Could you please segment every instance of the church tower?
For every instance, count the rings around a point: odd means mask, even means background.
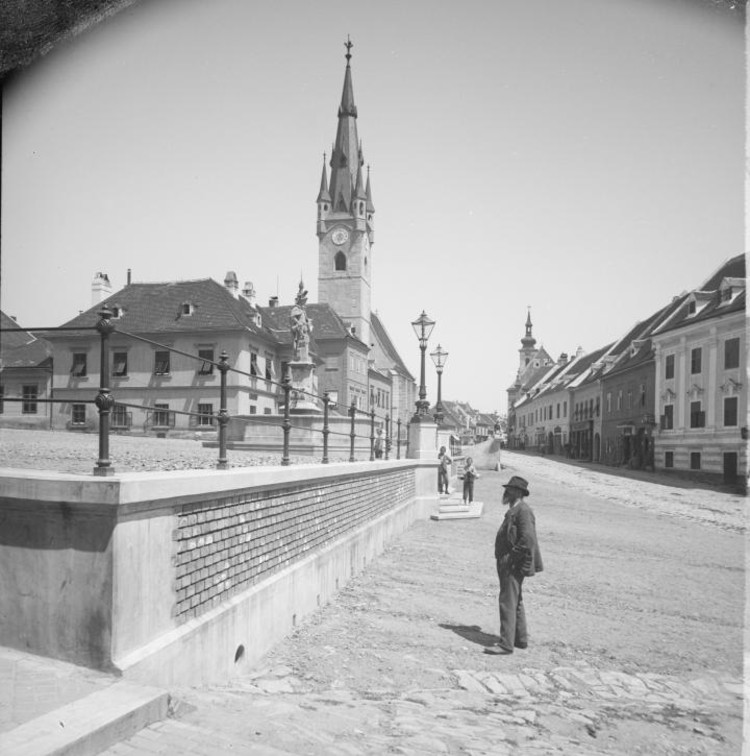
[[[374,210],[368,166],[366,180],[363,175],[364,163],[362,148],[357,132],[357,109],[354,103],[351,68],[351,49],[353,44],[348,40],[345,46],[347,50],[344,83],[341,101],[338,111],[338,126],[330,158],[330,182],[324,157],[320,189],[317,200],[317,234],[319,243],[318,301],[331,306],[353,330],[354,335],[370,347],[370,335],[372,248],[374,241]]]
[[[530,307],[527,314],[527,320],[525,326],[525,336],[521,339],[522,347],[519,351],[520,356],[519,375],[524,372],[536,353],[536,340],[532,334],[532,323],[530,315]]]

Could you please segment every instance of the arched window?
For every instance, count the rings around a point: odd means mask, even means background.
[[[335,271],[346,271],[346,258],[345,254],[340,250],[335,256]]]

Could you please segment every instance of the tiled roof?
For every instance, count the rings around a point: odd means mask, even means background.
[[[117,306],[122,312],[122,316],[114,321],[117,327],[125,331],[144,333],[232,330],[240,329],[262,334],[263,329],[256,326],[256,315],[258,310],[242,297],[235,298],[227,288],[211,278],[194,280],[154,283],[131,283],[63,325],[69,327],[94,325],[99,319],[97,312],[104,305],[111,309]],[[184,304],[192,304],[192,314],[182,314]]]
[[[739,278],[746,278],[746,261],[743,253],[724,262],[698,289],[701,291],[713,291],[719,288],[720,283],[723,279],[728,277]]]
[[[3,368],[20,368],[45,366],[51,363],[51,357],[52,351],[51,346],[47,340],[25,331],[12,319],[0,311],[0,327],[11,331],[0,330],[0,360]]]
[[[654,330],[654,334],[661,334],[685,326],[738,312],[744,312],[746,308],[745,271],[745,260],[744,255],[740,255],[727,261],[699,288],[681,297],[668,317]],[[738,280],[743,283],[743,288],[730,301],[722,302],[720,288],[722,281],[726,278]],[[693,300],[703,306],[697,313],[690,313],[689,309]]]
[[[415,380],[401,358],[377,313],[371,312],[371,326],[375,336],[379,342],[383,350],[393,362],[395,367],[409,380]]]
[[[345,323],[337,313],[327,304],[307,304],[305,309],[307,317],[312,321],[311,348],[315,351],[315,342],[333,339],[345,339],[349,333]],[[290,315],[292,306],[258,307],[261,313],[263,325],[273,336],[276,341],[281,344],[292,344],[292,339],[290,325]]]

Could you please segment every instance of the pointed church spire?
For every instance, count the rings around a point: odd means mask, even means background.
[[[361,165],[358,165],[355,188],[355,198],[365,200],[366,196],[363,182],[362,175]]]
[[[348,49],[345,57],[347,61],[341,103],[338,110],[338,123],[336,137],[331,156],[330,196],[333,212],[351,212],[352,193],[356,190],[356,180],[360,162],[360,145],[357,133],[357,111],[354,102],[350,60],[352,43],[348,38],[344,46]]]
[[[319,194],[317,198],[317,202],[330,202],[331,198],[328,190],[328,186],[326,164],[326,154],[323,152],[323,163],[321,181]]]

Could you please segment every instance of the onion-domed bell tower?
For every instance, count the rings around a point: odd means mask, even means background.
[[[320,189],[317,200],[317,234],[319,241],[318,300],[331,306],[352,329],[355,336],[369,346],[370,334],[372,247],[374,240],[374,210],[368,165],[366,180],[363,175],[364,163],[362,148],[357,132],[357,109],[354,103],[351,69],[351,42],[346,40],[346,65],[342,97],[338,112],[338,126],[330,158],[330,184],[324,157]]]

